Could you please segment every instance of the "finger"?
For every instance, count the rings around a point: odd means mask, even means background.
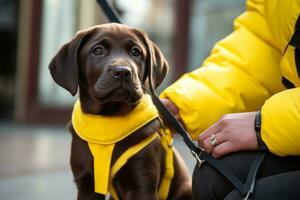
[[[164,98],[165,99],[161,99],[161,100],[166,107],[167,107],[176,117],[179,113],[178,109],[172,101],[168,99]]]
[[[213,147],[211,154],[212,152],[212,156],[216,157],[214,158],[219,158],[229,153],[235,152],[236,151],[235,148],[234,143],[233,145],[230,141],[226,141],[218,145],[214,148]]]
[[[210,144],[210,139],[208,138],[202,142],[203,143],[198,145],[201,146],[206,152],[210,154],[212,151],[214,147]]]
[[[215,134],[221,130],[220,125],[221,124],[217,123],[211,126],[203,132],[200,134],[199,138],[198,138],[201,143],[202,140],[202,142],[207,139],[213,134]]]
[[[211,146],[210,142],[211,140],[212,135],[214,134],[216,139],[219,144],[227,140],[228,137],[226,133],[225,135],[222,130],[219,132],[211,132],[211,136],[210,134],[208,138],[207,136],[204,140],[202,140],[199,138],[198,142],[199,146],[206,146],[210,145]],[[215,128],[214,130],[216,130]]]
[[[206,152],[211,153],[216,146],[213,146],[211,143],[211,137],[207,138],[206,140],[204,140],[202,144],[199,145],[204,149],[205,149]],[[223,132],[218,132],[220,133],[215,134],[215,139],[217,142],[217,146],[226,141],[226,135],[224,134],[221,133]]]

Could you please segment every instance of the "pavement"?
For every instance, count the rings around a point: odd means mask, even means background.
[[[76,199],[76,189],[69,164],[71,137],[64,126],[34,125],[26,125],[0,122],[0,200],[61,200],[72,200]],[[174,137],[174,145],[187,163],[191,175],[195,161],[186,147],[178,136]]]

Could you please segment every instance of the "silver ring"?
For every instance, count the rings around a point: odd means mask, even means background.
[[[215,147],[219,144],[216,138],[216,135],[214,134],[213,133],[210,137],[210,144],[214,147]]]

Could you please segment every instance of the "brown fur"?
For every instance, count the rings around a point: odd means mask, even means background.
[[[61,48],[52,60],[49,67],[53,78],[58,84],[68,90],[72,95],[76,95],[78,86],[82,110],[87,113],[106,115],[118,115],[130,112],[149,89],[147,75],[148,69],[152,67],[153,75],[152,80],[157,87],[166,75],[168,64],[158,48],[152,43],[144,32],[118,24],[107,24],[90,28],[77,33],[75,37]],[[158,189],[165,170],[165,151],[157,138],[137,154],[133,156],[117,174],[113,182],[120,199],[144,199],[158,199]],[[78,200],[84,200],[105,199],[103,195],[94,193],[93,157],[86,142],[77,136],[70,122],[69,129],[72,134],[71,166],[78,191]],[[174,166],[175,174],[172,181],[168,199],[178,199],[186,200],[191,199],[191,181],[183,161],[175,151]],[[131,135],[116,144],[113,154],[112,163],[129,147],[141,141],[158,130],[161,124],[159,119],[155,119]]]

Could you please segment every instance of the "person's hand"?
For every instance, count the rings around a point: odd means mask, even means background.
[[[215,157],[218,158],[227,154],[233,152],[248,150],[258,150],[258,145],[256,135],[254,127],[254,123],[256,112],[249,112],[245,113],[229,114],[223,116],[221,119],[210,127],[199,136],[198,144],[206,151],[211,154]]]
[[[178,121],[180,118],[179,114],[179,110],[178,109],[175,105],[170,99],[164,98],[160,100],[162,101],[162,103],[168,108],[175,117]]]

